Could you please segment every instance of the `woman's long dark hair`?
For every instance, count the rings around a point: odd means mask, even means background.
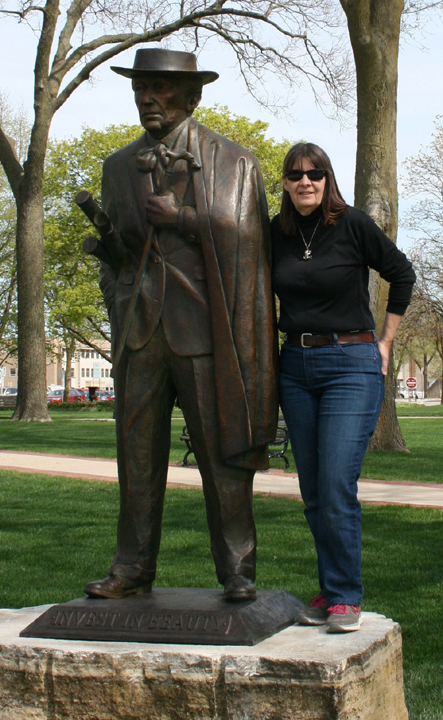
[[[326,182],[322,202],[322,207],[325,225],[335,224],[336,220],[347,211],[347,206],[338,188],[330,160],[327,154],[316,144],[300,142],[294,145],[288,152],[285,158],[283,168],[283,175],[293,169],[301,168],[303,159],[309,160],[313,167],[326,170]],[[282,230],[286,235],[294,235],[297,231],[297,224],[295,208],[288,192],[283,189],[281,208],[279,217]]]

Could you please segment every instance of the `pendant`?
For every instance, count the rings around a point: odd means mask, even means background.
[[[307,248],[305,251],[303,258],[303,260],[308,260],[312,259],[312,254],[310,250],[310,249]]]

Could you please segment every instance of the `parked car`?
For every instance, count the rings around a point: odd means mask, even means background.
[[[404,399],[421,399],[425,396],[424,395],[423,391],[419,390],[409,390],[408,388],[400,387],[398,390],[398,397]]]
[[[97,390],[95,393],[95,397],[94,399],[98,401],[103,401],[114,400],[115,398],[114,393],[110,391],[102,390]]]
[[[70,387],[68,397],[68,402],[74,403],[77,402],[86,402],[87,397],[83,390],[79,389],[71,388]],[[63,403],[64,390],[57,389],[47,394],[47,403]]]
[[[69,391],[69,402],[85,402],[89,400],[89,396],[88,392],[83,389],[79,389],[71,388]]]
[[[18,390],[17,389],[16,387],[6,387],[2,389],[2,394],[7,395],[17,395]]]
[[[48,393],[47,394],[47,402],[50,403],[59,403],[63,402],[63,395],[64,391],[62,390],[56,390]]]

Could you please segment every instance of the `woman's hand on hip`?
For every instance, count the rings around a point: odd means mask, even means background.
[[[381,359],[381,364],[382,374],[386,377],[388,373],[388,369],[390,354],[390,348],[391,344],[384,341],[380,339],[377,344]]]
[[[402,316],[388,312],[386,312],[384,323],[377,345],[380,353],[382,364],[382,372],[385,377],[388,372],[389,359],[391,346],[402,317]]]

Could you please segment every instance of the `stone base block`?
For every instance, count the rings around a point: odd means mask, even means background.
[[[50,606],[0,611],[0,720],[339,720],[408,720],[403,691],[401,632],[398,624],[377,614],[364,613],[361,631],[346,635],[328,635],[323,627],[312,628],[291,626],[252,647],[178,645],[37,639],[20,637],[20,632]]]

